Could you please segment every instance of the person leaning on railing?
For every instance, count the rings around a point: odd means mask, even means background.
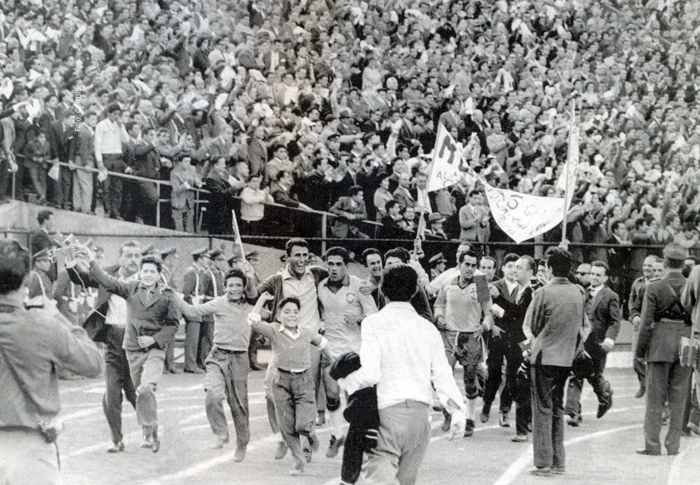
[[[188,154],[182,154],[175,159],[175,166],[170,173],[170,181],[172,185],[171,201],[172,209],[172,217],[177,231],[185,231],[189,233],[194,233],[194,219],[195,197],[193,187],[201,187],[202,183],[195,169],[191,164],[192,157]]]

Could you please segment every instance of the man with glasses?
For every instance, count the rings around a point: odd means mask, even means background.
[[[620,328],[620,307],[619,296],[606,285],[608,278],[608,265],[602,261],[594,261],[590,266],[590,286],[586,289],[584,309],[591,325],[591,331],[584,345],[587,352],[591,355],[594,365],[594,372],[587,379],[593,388],[599,402],[597,418],[601,418],[612,406],[613,402],[612,398],[613,394],[610,384],[603,376],[607,355],[612,349]],[[581,420],[581,412],[580,397],[584,379],[573,377],[569,382],[566,407],[567,416],[566,421],[571,426],[578,426]]]
[[[467,411],[465,436],[472,436],[475,428],[476,402],[479,392],[477,381],[477,368],[483,360],[483,348],[482,337],[483,331],[491,329],[494,325],[491,313],[491,297],[487,292],[478,291],[474,275],[478,265],[477,255],[470,251],[460,253],[459,264],[460,275],[440,290],[435,305],[435,318],[436,324],[441,333],[449,364],[452,369],[458,359],[464,368],[464,382],[467,401]],[[482,324],[482,315],[485,317]]]
[[[591,265],[587,263],[579,264],[575,272],[575,276],[580,285],[586,288],[590,285]]]

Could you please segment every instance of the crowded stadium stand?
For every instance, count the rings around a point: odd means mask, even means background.
[[[484,188],[477,178],[467,173],[457,185],[428,194],[423,187],[439,122],[452,134],[471,169],[493,186],[535,195],[561,197],[572,101],[581,131],[578,185],[567,219],[567,234],[580,259],[629,260],[627,252],[676,241],[694,251],[698,245],[700,135],[696,97],[698,4],[692,2],[621,0],[608,2],[543,0],[517,1],[315,0],[299,1],[107,1],[7,0],[1,9],[0,32],[2,159],[0,163],[0,197],[191,232],[232,235],[231,210],[235,210],[244,236],[290,236],[413,240],[422,213],[427,222],[426,240],[468,239],[505,248],[513,241],[495,224],[484,198],[472,194]],[[562,229],[553,229],[536,242],[559,242]],[[477,234],[464,229],[478,212]]]

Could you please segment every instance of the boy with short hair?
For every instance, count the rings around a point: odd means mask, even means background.
[[[261,321],[261,311],[266,303],[272,301],[275,297],[266,291],[260,297],[249,317],[249,321],[253,329],[271,340],[274,361],[277,365],[278,377],[273,386],[273,394],[278,421],[283,438],[293,455],[294,467],[290,473],[295,476],[303,473],[304,463],[300,434],[308,437],[312,450],[317,451],[319,446],[319,440],[314,431],[314,423],[316,416],[315,390],[311,372],[308,371],[311,364],[310,353],[311,344],[323,350],[328,341],[313,329],[299,327],[297,322],[301,305],[299,299],[292,297],[283,298],[277,306],[276,321],[269,323]]]

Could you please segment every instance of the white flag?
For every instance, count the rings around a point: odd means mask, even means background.
[[[562,222],[564,211],[564,198],[541,197],[524,194],[509,190],[493,188],[484,182],[488,202],[494,219],[501,229],[517,243],[530,239],[553,228]]]
[[[559,189],[565,191],[566,195],[566,205],[567,213],[576,188],[576,183],[579,166],[579,128],[576,122],[574,109],[572,109],[572,116],[568,144],[566,167],[559,179],[557,185]]]
[[[433,158],[431,166],[427,189],[428,192],[436,191],[457,184],[462,177],[464,172],[469,170],[459,151],[458,145],[442,124],[439,123],[435,146],[433,150]]]

